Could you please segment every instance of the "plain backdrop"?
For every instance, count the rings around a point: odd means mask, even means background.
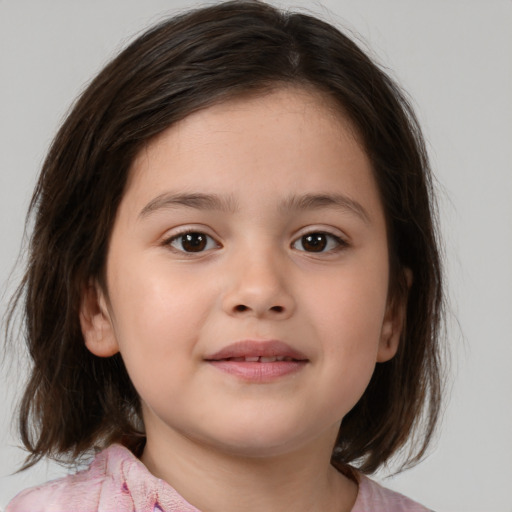
[[[416,468],[383,482],[440,512],[512,512],[512,0],[326,0],[322,3],[282,1],[278,5],[289,7],[303,7],[360,36],[376,58],[410,93],[424,129],[439,189],[450,303],[449,340],[452,352],[451,385],[442,428],[428,458]],[[49,144],[72,101],[102,66],[138,33],[167,14],[198,3],[179,0],[89,0],[85,2],[65,0],[0,0],[0,281],[2,288],[2,314],[19,273],[19,268],[8,282],[22,242],[25,213],[39,168]],[[42,463],[26,473],[12,475],[24,457],[10,424],[23,366],[13,361],[2,367],[0,421],[0,508],[21,489],[64,473],[64,469]]]

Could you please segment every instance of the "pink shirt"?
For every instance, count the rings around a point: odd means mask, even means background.
[[[168,483],[153,476],[141,462],[126,448],[118,444],[114,444],[97,455],[88,469],[21,492],[8,504],[6,512],[123,512],[127,511],[146,512],[201,512],[184,500]],[[359,474],[359,492],[352,512],[429,512],[426,508],[399,494],[382,487],[363,475]]]

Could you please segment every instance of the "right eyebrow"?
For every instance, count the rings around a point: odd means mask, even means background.
[[[192,193],[165,193],[158,196],[145,205],[139,214],[138,218],[144,218],[157,211],[164,209],[172,209],[178,207],[185,207],[203,210],[215,210],[233,213],[237,210],[237,205],[233,198],[229,197],[222,197],[214,194]]]

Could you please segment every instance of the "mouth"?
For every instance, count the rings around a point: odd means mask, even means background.
[[[260,383],[267,382],[296,373],[305,367],[309,360],[303,353],[283,342],[275,340],[262,341],[244,340],[227,346],[212,355],[205,357],[205,361],[217,369],[246,381]]]
[[[269,363],[285,361],[287,362],[294,361],[299,361],[291,357],[285,356],[272,356],[268,357],[262,356],[244,356],[242,357],[233,357],[218,359],[217,360],[225,361],[244,362],[257,363],[255,362],[264,363]]]

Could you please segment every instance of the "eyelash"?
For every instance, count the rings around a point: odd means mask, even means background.
[[[302,235],[291,244],[293,248],[303,252],[318,254],[332,253],[347,247],[348,243],[340,237],[328,232],[322,231],[311,231]],[[325,243],[325,245],[321,246],[319,250],[306,251],[306,250],[297,249],[295,245],[300,242],[303,244],[309,237],[308,243]],[[321,241],[321,237],[325,237],[325,240]],[[328,247],[334,245],[334,247]]]
[[[216,247],[221,247],[219,243],[214,240],[211,236],[201,231],[197,230],[187,230],[174,235],[164,241],[163,245],[169,246],[176,251],[185,254],[193,254],[202,253]],[[184,250],[183,245],[184,240],[187,236],[191,239],[193,235],[198,235],[204,239],[205,246],[196,251],[192,250],[190,251]],[[173,245],[176,242],[181,240],[181,249]],[[214,247],[208,247],[209,244],[210,246],[212,241],[214,246]]]
[[[333,253],[347,247],[348,243],[337,235],[323,231],[313,231],[303,234],[292,242],[291,247],[296,250],[307,253],[318,254]],[[188,230],[176,234],[164,241],[163,245],[171,247],[175,251],[185,254],[199,254],[222,246],[209,235],[199,230]],[[319,250],[312,250],[298,249],[295,245],[302,242],[304,248],[304,243],[320,244]],[[183,246],[186,237],[189,237],[189,242],[198,245],[198,250],[186,250]],[[176,242],[180,243],[181,248],[174,245]],[[197,235],[196,240],[192,238]]]

